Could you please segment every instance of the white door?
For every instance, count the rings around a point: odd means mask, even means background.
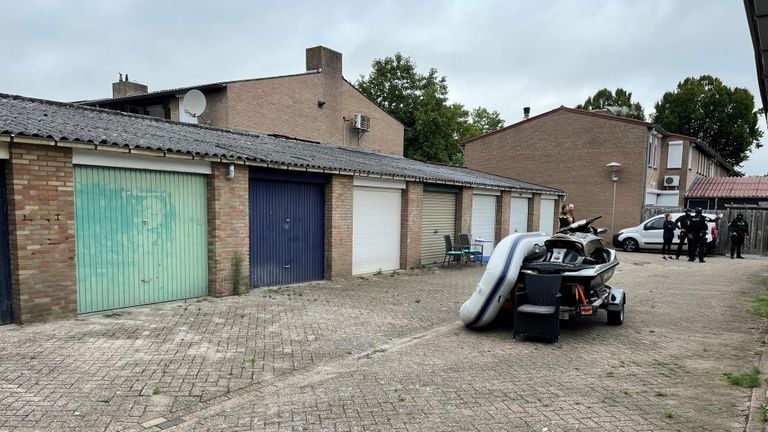
[[[421,264],[429,264],[442,262],[445,256],[445,247],[444,236],[449,235],[453,241],[455,232],[456,194],[447,192],[437,192],[425,191],[423,195],[422,220],[421,251]]]
[[[527,232],[528,216],[528,198],[511,197],[510,211],[509,232],[510,234]]]
[[[556,200],[550,199],[546,199],[542,198],[541,201],[539,226],[539,230],[548,234],[553,234],[555,204]]]
[[[496,205],[496,196],[492,195],[484,195],[474,194],[472,206],[472,231],[471,235],[474,243],[478,243],[483,245],[483,256],[487,257],[492,254],[495,243],[495,227]]]
[[[401,189],[395,189],[359,187],[355,186],[353,193],[353,233],[352,274],[359,274],[400,269],[401,203]]]

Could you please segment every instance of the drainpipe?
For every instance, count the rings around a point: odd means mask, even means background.
[[[642,199],[642,203],[638,220],[641,222],[643,221],[643,210],[645,206],[645,202],[647,195],[647,182],[648,168],[647,163],[649,152],[650,145],[652,142],[653,134],[652,136],[653,126],[649,127],[647,137],[644,154],[644,160],[642,161],[644,169],[643,168]]]

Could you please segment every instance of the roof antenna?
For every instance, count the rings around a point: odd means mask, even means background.
[[[122,82],[123,80],[123,78],[122,73],[119,73],[119,82]]]
[[[127,72],[125,75],[125,81],[127,82],[129,81]]]

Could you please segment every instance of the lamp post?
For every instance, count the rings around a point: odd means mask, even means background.
[[[613,235],[615,231],[615,217],[616,197],[616,193],[617,183],[619,180],[619,171],[621,164],[617,162],[611,162],[606,165],[607,168],[609,168],[611,175],[611,179],[613,183],[613,197],[612,204],[611,227],[611,235]]]

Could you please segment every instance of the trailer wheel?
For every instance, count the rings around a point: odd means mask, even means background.
[[[622,301],[621,308],[615,311],[607,310],[607,323],[610,325],[622,325],[624,321],[625,301]]]

